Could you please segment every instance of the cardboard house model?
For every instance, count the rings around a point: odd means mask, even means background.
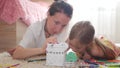
[[[46,51],[47,52],[46,55],[46,65],[60,66],[64,66],[65,57],[66,53],[65,51],[66,51],[68,47],[67,43],[61,43],[57,44],[48,44]]]

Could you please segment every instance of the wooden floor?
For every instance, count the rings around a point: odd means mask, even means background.
[[[12,24],[13,25],[8,25],[8,24],[4,22],[0,22],[0,52],[1,52],[5,50],[9,49],[16,46],[16,23]]]

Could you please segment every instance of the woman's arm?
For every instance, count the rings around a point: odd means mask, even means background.
[[[37,55],[45,54],[46,52],[47,43],[49,43],[53,44],[57,42],[57,41],[56,37],[51,37],[47,38],[47,39],[41,48],[25,48],[21,46],[17,46],[17,47],[13,49],[8,51],[14,59],[22,59],[27,58],[32,56]]]
[[[14,53],[10,55],[15,59],[22,59],[36,55],[45,54],[45,49],[43,48],[24,48],[21,46],[17,46],[13,52]]]

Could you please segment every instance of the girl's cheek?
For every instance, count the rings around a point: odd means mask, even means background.
[[[83,57],[84,61],[86,59],[91,59],[92,58],[89,54],[85,54]]]

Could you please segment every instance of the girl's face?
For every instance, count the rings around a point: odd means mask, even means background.
[[[86,45],[81,44],[78,39],[74,39],[72,40],[68,40],[69,46],[74,52],[79,53],[79,57],[82,57],[85,52],[86,46]]]
[[[48,13],[47,24],[47,29],[48,31],[51,35],[60,33],[63,29],[66,25],[67,27],[67,25],[70,20],[70,18],[66,15],[63,13],[58,12],[56,13],[52,16],[51,17]]]
[[[96,45],[97,44],[91,45],[84,45],[80,43],[77,39],[75,39],[67,41],[69,42],[69,46],[72,50],[76,52],[79,58],[86,60],[87,59],[93,59],[95,57],[103,57],[104,55],[103,51],[100,49],[101,48]],[[90,46],[91,50],[90,48],[89,52],[86,50],[87,48],[88,47]]]

